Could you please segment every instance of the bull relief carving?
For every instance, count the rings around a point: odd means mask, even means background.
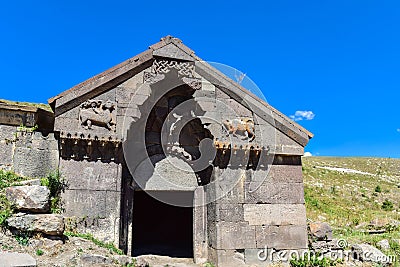
[[[115,125],[116,125],[113,112],[115,109],[115,104],[110,101],[103,102],[102,100],[88,100],[81,105],[80,109],[79,118],[82,126],[86,129],[92,129],[92,126],[95,125],[100,127],[104,127],[111,131],[115,131]]]
[[[157,83],[165,78],[165,74],[169,73],[172,69],[176,69],[178,73],[178,78],[195,90],[201,89],[201,80],[195,77],[195,66],[193,62],[181,62],[173,60],[159,59],[154,60],[154,61],[150,72],[144,72],[144,81],[151,84]]]
[[[223,125],[227,132],[228,132],[228,136],[232,135],[241,139],[242,140],[247,140],[250,142],[254,141],[255,135],[255,129],[254,122],[252,118],[236,118],[231,120],[229,119],[223,121]]]

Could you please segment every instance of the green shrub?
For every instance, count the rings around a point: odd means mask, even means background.
[[[381,185],[378,185],[376,186],[374,191],[377,193],[381,193],[382,191],[381,187],[379,186]]]
[[[5,171],[0,169],[0,190],[11,186],[19,184],[17,183],[26,179],[14,173],[9,171]]]
[[[54,213],[60,213],[62,212],[61,205],[61,200],[60,195],[61,193],[64,189],[65,185],[64,181],[61,176],[59,171],[55,171],[55,172],[50,173],[47,177],[41,178],[41,185],[44,186],[48,187],[50,191],[50,204],[51,212]]]
[[[42,256],[44,253],[41,249],[37,249],[36,251],[36,255],[38,256]]]
[[[382,205],[381,208],[386,211],[392,211],[393,209],[393,204],[390,200],[386,199],[385,200]]]
[[[27,246],[29,242],[29,240],[31,236],[31,234],[27,232],[21,232],[17,234],[16,233],[15,238],[19,244],[23,246]]]
[[[6,224],[6,220],[11,216],[13,212],[13,208],[11,204],[6,197],[4,193],[0,193],[0,226],[4,226]]]

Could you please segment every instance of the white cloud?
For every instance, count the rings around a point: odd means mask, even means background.
[[[304,155],[304,157],[309,157],[313,156],[311,152],[305,152]]]
[[[398,128],[397,131],[398,132],[400,133],[400,128]]]
[[[295,114],[290,116],[290,118],[291,118],[295,121],[310,120],[314,119],[315,115],[312,111],[296,111]]]

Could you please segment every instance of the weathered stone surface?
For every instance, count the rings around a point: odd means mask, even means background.
[[[304,204],[244,204],[244,220],[251,225],[275,225],[279,226],[284,225],[300,225],[298,226],[306,225],[306,212]]]
[[[132,257],[124,255],[117,255],[113,257],[121,266],[127,266],[127,265],[132,263],[133,261]]]
[[[30,179],[32,180],[27,180],[19,182],[17,182],[21,185],[30,186],[35,186],[33,185],[40,186],[41,184],[41,183],[40,179]]]
[[[53,214],[31,214],[19,213],[7,219],[8,226],[16,229],[22,231],[39,232],[50,235],[62,235],[64,231],[64,220],[61,215]]]
[[[222,249],[224,250],[219,249],[209,248],[209,262],[213,263],[214,265],[220,267],[231,267],[235,266],[242,267],[248,266],[245,263],[243,251],[235,250],[230,250]]]
[[[389,263],[389,258],[383,253],[378,249],[368,244],[357,244],[352,246],[352,254],[355,259],[365,262],[385,263]]]
[[[14,133],[16,132],[16,126],[0,125],[0,167],[2,166],[6,167],[7,166],[11,166],[12,164],[12,159],[14,143],[11,141],[15,139]]]
[[[313,222],[309,224],[310,232],[310,233],[315,239],[319,241],[324,240],[328,241],[332,240],[332,229],[329,224],[320,222]]]
[[[252,248],[256,247],[255,232],[255,227],[250,225],[244,222],[218,222],[213,225],[209,226],[211,234],[210,233],[211,240],[209,240],[212,247],[218,249],[239,249]]]
[[[108,213],[106,209],[106,191],[84,190],[66,190],[62,194],[62,198],[64,202],[65,206],[65,216],[74,216],[83,217],[87,216],[92,217],[106,218]]]
[[[196,176],[189,164],[179,158],[170,156],[166,157],[162,154],[153,156],[149,159],[147,159],[140,164],[132,176],[136,177],[135,181],[142,189],[149,190],[178,190],[193,191],[198,185]],[[152,165],[155,164],[155,167]]]
[[[207,198],[213,200],[217,199],[217,203],[244,203],[244,184],[246,173],[246,171],[241,169],[229,169],[231,168],[223,169],[218,169],[218,168],[214,170],[214,175],[218,180],[214,181],[212,185],[208,189],[207,194]]]
[[[35,148],[23,147],[16,147],[14,153],[13,164],[14,162],[14,171],[19,174],[30,177],[42,177],[46,176],[50,172],[55,171],[58,167],[59,154],[58,150],[44,150]]]
[[[263,247],[273,248],[277,250],[302,249],[306,249],[308,241],[307,236],[307,230],[305,225],[303,226],[256,226],[256,240],[258,248],[265,248]]]
[[[243,211],[243,205],[241,204],[216,203],[211,203],[209,206],[210,212],[212,215],[215,221],[238,222],[243,222],[244,218]]]
[[[60,164],[60,170],[62,174],[68,185],[68,189],[72,190],[76,189],[95,190],[106,190],[119,191],[117,180],[120,179],[118,175],[118,164],[113,162],[85,161],[67,160],[61,159]]]
[[[247,183],[245,193],[245,203],[255,203],[278,204],[304,204],[304,191],[302,183],[268,183],[264,182],[259,187],[257,182]]]
[[[82,262],[93,265],[102,264],[111,264],[113,263],[112,259],[105,257],[101,255],[91,254],[83,254],[80,259],[81,259],[81,263]]]
[[[11,203],[15,205],[18,210],[24,210],[34,212],[45,212],[49,211],[49,200],[50,192],[48,188],[45,186],[32,185],[34,186],[15,186],[6,188],[6,194],[7,198]]]
[[[255,171],[251,171],[249,175],[247,175],[246,179],[246,183],[255,182],[259,184],[282,183],[303,183],[302,167],[300,163],[300,165],[268,165],[266,169],[258,169]]]
[[[0,267],[34,267],[38,266],[36,261],[33,257],[28,254],[22,253],[1,252],[0,253]]]

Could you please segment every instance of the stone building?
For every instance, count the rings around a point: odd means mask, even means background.
[[[49,167],[42,169],[42,173],[53,167],[59,168],[66,182],[66,188],[62,196],[64,213],[70,227],[82,232],[89,232],[99,239],[113,242],[126,253],[131,255],[154,254],[193,258],[195,262],[212,262],[220,266],[238,266],[246,264],[264,264],[257,258],[261,249],[272,248],[276,251],[302,250],[307,248],[307,232],[301,161],[304,149],[312,134],[199,58],[177,38],[167,36],[144,52],[50,99],[49,103],[54,113],[53,121],[39,124],[38,131],[28,138],[35,146],[24,146],[25,152],[18,152],[18,145],[14,144],[7,164],[22,173],[17,158],[38,148],[42,154],[30,162],[42,166],[43,161],[51,162]],[[11,130],[3,127],[16,127],[0,125],[2,135]],[[25,174],[35,176],[39,174],[33,171]]]

